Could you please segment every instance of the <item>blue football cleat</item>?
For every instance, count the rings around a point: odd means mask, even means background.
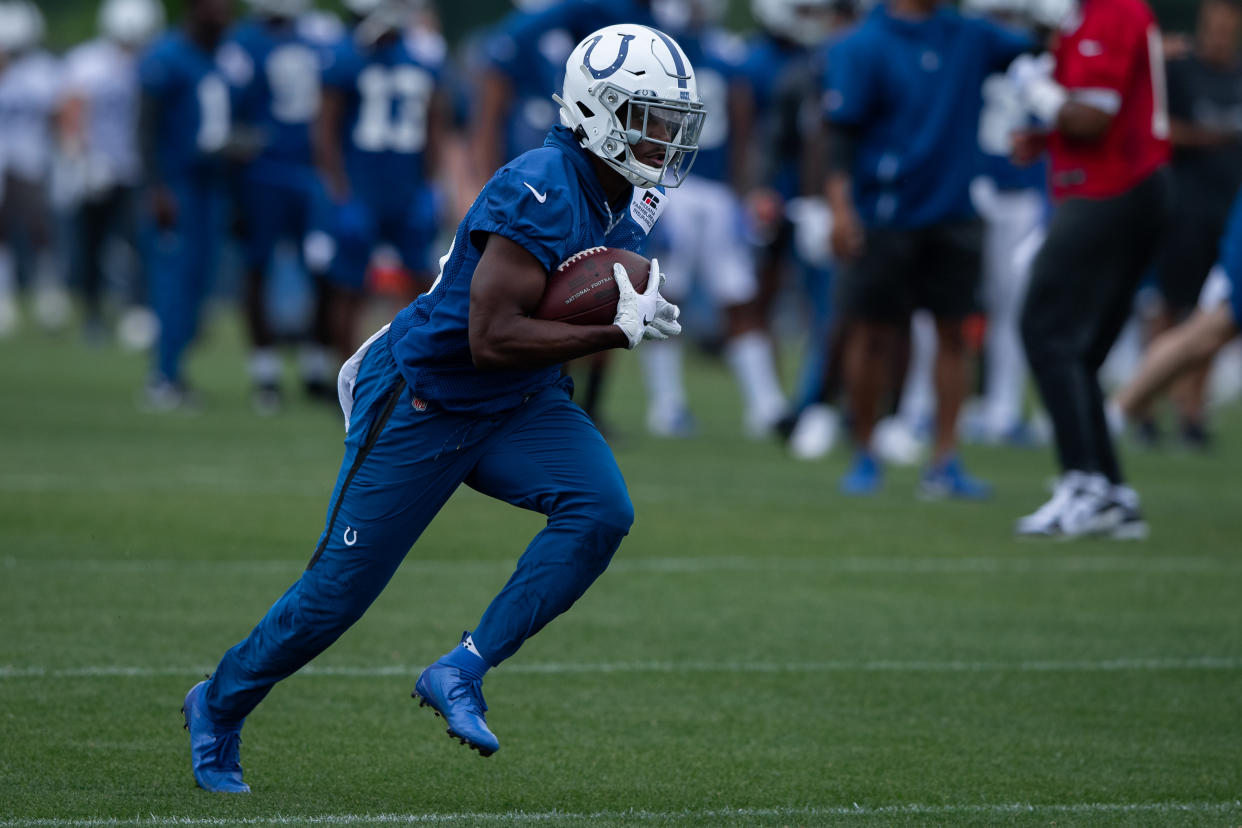
[[[473,678],[458,668],[441,660],[423,670],[416,683],[412,696],[418,699],[420,706],[429,706],[448,723],[447,734],[476,750],[485,758],[500,749],[498,739],[487,726],[484,715],[487,708],[481,692],[482,677]]]
[[[993,490],[991,485],[971,476],[966,472],[959,459],[955,456],[929,467],[920,481],[919,494],[923,499],[936,500],[951,498],[969,500],[987,500],[992,496]]]
[[[864,496],[878,493],[882,483],[882,471],[879,463],[871,453],[861,451],[856,453],[853,464],[849,470],[840,480],[840,491],[844,494],[852,496]]]
[[[182,712],[185,718],[185,728],[190,732],[192,769],[197,784],[205,790],[224,793],[249,793],[251,789],[243,780],[239,758],[240,746],[240,726],[232,729],[217,728],[207,715],[203,701],[207,681],[201,681],[189,690],[185,698]]]

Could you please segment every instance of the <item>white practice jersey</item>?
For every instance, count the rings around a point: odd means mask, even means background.
[[[130,185],[138,183],[140,168],[137,135],[139,96],[136,56],[109,39],[97,39],[79,46],[66,54],[61,92],[64,97],[81,99],[85,103],[84,144],[85,160],[92,189],[99,189],[116,184]]]
[[[36,51],[21,56],[0,73],[0,165],[9,173],[29,181],[41,181],[47,176],[54,146],[52,123],[60,92],[61,67],[59,61],[49,53]]]

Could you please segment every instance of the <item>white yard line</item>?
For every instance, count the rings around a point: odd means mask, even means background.
[[[565,662],[517,663],[504,665],[504,673],[556,675],[581,674],[693,674],[716,673],[735,674],[772,673],[814,674],[823,673],[929,673],[954,674],[985,673],[1076,673],[1232,671],[1242,670],[1242,657],[1218,656],[1202,656],[1185,658],[1121,658],[1098,660],[958,661],[911,661],[889,660],[796,662],[710,661]],[[174,676],[201,676],[211,672],[211,665],[187,666],[144,666],[102,665],[60,669],[32,666],[0,666],[0,679],[139,678]],[[322,666],[310,665],[297,672],[300,676],[355,678],[416,677],[424,665],[358,666]]]
[[[1115,556],[974,556],[949,558],[934,556],[868,556],[811,558],[730,556],[619,558],[608,568],[612,574],[638,573],[691,574],[718,572],[764,573],[915,574],[1017,574],[1146,573],[1204,575],[1242,575],[1242,562],[1233,558],[1119,555]],[[305,565],[305,559],[269,559],[223,560],[154,558],[92,559],[21,557],[10,555],[0,558],[0,570],[14,571],[69,570],[93,573],[137,573],[209,570],[220,573],[253,572],[300,572]],[[420,558],[414,552],[402,563],[402,571],[429,574],[460,574],[468,571],[509,572],[514,564],[513,560],[457,560]]]
[[[1242,811],[1242,801],[1221,802],[1089,803],[1017,803],[938,805],[906,804],[871,806],[857,805],[837,807],[705,809],[701,810],[653,811],[640,809],[587,812],[550,811],[464,812],[421,814],[333,814],[281,815],[266,817],[187,817],[154,815],[130,818],[54,818],[0,820],[0,828],[93,828],[97,826],[276,826],[306,824],[329,825],[479,823],[483,822],[528,823],[559,821],[576,823],[598,821],[666,824],[689,820],[781,818],[874,817],[923,816],[927,817],[1031,815],[1143,814],[1152,815],[1197,814],[1227,814]]]

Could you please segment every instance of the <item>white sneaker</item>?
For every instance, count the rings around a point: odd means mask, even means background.
[[[1122,485],[1113,485],[1111,493],[1112,499],[1119,504],[1122,510],[1122,518],[1120,522],[1110,533],[1111,538],[1121,540],[1146,540],[1150,533],[1150,528],[1141,511],[1139,495],[1133,488]]]
[[[1019,519],[1015,525],[1015,534],[1021,537],[1061,537],[1063,533],[1060,523],[1061,517],[1076,496],[1084,476],[1078,471],[1069,471],[1064,474],[1056,484],[1051,499],[1034,512]]]
[[[839,428],[839,418],[834,408],[825,404],[815,404],[808,407],[801,412],[789,439],[789,451],[794,458],[802,460],[815,460],[826,456],[831,450],[836,440]]]
[[[885,463],[898,466],[915,466],[922,463],[926,449],[925,444],[903,420],[897,417],[887,417],[880,421],[876,426],[872,436],[871,449]]]
[[[1101,474],[1086,475],[1076,495],[1061,516],[1060,521],[1064,537],[1071,538],[1090,536],[1111,536],[1120,526],[1125,516],[1125,509],[1112,496],[1112,485]]]

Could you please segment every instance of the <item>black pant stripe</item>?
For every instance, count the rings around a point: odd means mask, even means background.
[[[332,534],[342,501],[353,479],[374,446],[392,414],[406,387],[406,380],[400,376],[378,418],[371,424],[366,441],[358,453],[348,473],[335,502],[328,523],[327,528],[306,568],[311,569],[320,558]]]

